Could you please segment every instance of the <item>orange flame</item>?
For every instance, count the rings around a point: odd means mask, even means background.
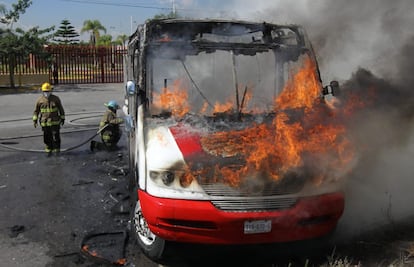
[[[221,180],[232,186],[237,186],[247,177],[255,177],[259,175],[269,176],[276,180],[283,178],[287,173],[300,171],[311,165],[318,171],[310,174],[315,183],[320,183],[341,168],[345,169],[353,157],[353,149],[351,142],[347,139],[345,126],[340,124],[339,115],[322,102],[320,95],[322,89],[314,61],[307,59],[302,67],[292,76],[279,96],[274,101],[275,105],[273,122],[265,124],[255,124],[242,130],[209,133],[201,137],[202,148],[211,155],[222,158],[239,157],[244,159],[243,163],[238,166],[224,165],[205,166],[200,170],[193,170],[192,174],[183,175],[181,183],[188,184],[195,177],[207,177]],[[185,101],[187,96],[184,89],[180,91],[176,88],[167,97],[168,91],[162,92],[165,96],[159,96],[163,107],[169,107],[173,104],[177,104],[178,109],[172,112],[182,116],[190,108],[180,101]],[[216,103],[214,111],[227,111],[233,107],[232,101],[222,104]],[[246,101],[251,98],[251,94],[246,94]],[[178,99],[174,98],[171,94],[180,95]]]
[[[321,86],[316,74],[316,67],[314,63],[309,59],[304,61],[304,67],[299,70],[287,84],[280,95],[276,98],[276,106],[280,109],[305,108],[313,108],[315,100],[321,92]]]
[[[118,259],[115,263],[115,264],[120,265],[125,265],[126,263],[126,259],[124,258],[120,258],[122,259]]]
[[[319,96],[321,87],[316,74],[315,66],[309,59],[287,84],[282,92],[275,101],[277,114],[270,125],[263,124],[254,126],[240,131],[220,132],[205,136],[201,139],[204,149],[218,156],[226,157],[238,155],[244,155],[246,162],[244,166],[235,171],[224,167],[217,172],[229,185],[238,185],[244,177],[257,173],[264,173],[276,180],[281,178],[289,172],[305,166],[306,157],[311,157],[313,160],[312,164],[318,163],[322,165],[321,171],[332,170],[340,168],[349,163],[353,155],[351,144],[345,137],[345,126],[333,123],[335,114],[330,111],[322,109]],[[298,110],[305,113],[297,119],[293,114]],[[323,174],[315,174],[315,180],[319,181],[323,180]]]
[[[355,92],[348,93],[347,101],[344,105],[344,111],[343,111],[345,115],[349,116],[355,113],[356,111],[361,109],[372,104],[374,104],[373,103],[377,96],[375,90],[375,88],[371,87],[367,89],[366,95],[369,96],[367,99],[362,95]]]
[[[214,113],[225,112],[229,111],[234,108],[234,105],[232,100],[230,100],[225,103],[222,104],[218,102],[215,103],[213,110]]]
[[[180,117],[184,116],[185,114],[189,112],[190,108],[189,104],[187,100],[188,98],[188,94],[186,90],[180,89],[184,87],[181,80],[175,80],[172,86],[170,87],[163,88],[161,94],[154,94],[154,105],[162,110],[171,112],[173,116]]]

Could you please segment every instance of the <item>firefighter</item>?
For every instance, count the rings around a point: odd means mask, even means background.
[[[119,125],[125,121],[121,118],[117,117],[117,110],[120,108],[116,101],[112,100],[104,104],[107,108],[107,109],[102,118],[99,126],[100,134],[102,142],[91,141],[90,146],[91,151],[98,150],[105,150],[112,151],[117,149],[117,144],[121,137],[122,132],[121,131]]]
[[[49,157],[53,152],[57,154],[60,152],[61,141],[60,134],[60,127],[64,125],[65,117],[65,113],[60,98],[52,93],[53,88],[50,83],[46,82],[41,85],[42,95],[37,100],[35,106],[32,119],[35,129],[39,123],[42,128],[43,134],[43,138],[45,146],[45,151]]]

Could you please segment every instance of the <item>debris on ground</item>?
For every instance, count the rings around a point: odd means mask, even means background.
[[[126,264],[125,251],[128,236],[126,231],[116,231],[114,232],[91,233],[85,236],[81,243],[81,253],[88,258],[96,262],[103,263],[108,263],[116,265],[122,266]]]
[[[12,231],[9,234],[10,237],[13,238],[17,237],[19,234],[24,232],[25,230],[25,226],[21,225],[16,225],[12,226],[10,230]]]

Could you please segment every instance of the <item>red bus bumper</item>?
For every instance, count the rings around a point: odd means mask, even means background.
[[[143,214],[152,232],[158,236],[166,240],[182,242],[210,244],[251,244],[285,242],[316,238],[329,233],[334,229],[344,210],[344,195],[339,192],[310,197],[301,198],[293,207],[285,210],[266,212],[231,212],[219,210],[208,201],[182,200],[154,197],[139,189],[138,194]],[[256,220],[271,220],[271,231],[266,233],[244,234],[244,222]]]

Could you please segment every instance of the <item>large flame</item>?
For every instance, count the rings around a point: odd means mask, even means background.
[[[188,95],[187,91],[182,89],[186,87],[183,84],[182,80],[175,80],[172,86],[162,88],[162,93],[154,95],[154,106],[159,109],[165,112],[171,112],[173,116],[181,117],[185,115],[185,114],[189,112],[190,108],[189,104],[187,100],[188,99]]]
[[[304,108],[314,108],[315,102],[321,91],[320,83],[316,75],[316,67],[314,63],[307,57],[304,62],[304,66],[299,70],[287,84],[281,93],[276,99],[276,107],[281,110],[285,109]]]
[[[193,171],[193,175],[185,175],[185,183],[197,176],[207,176],[224,181],[230,185],[238,185],[247,177],[265,176],[277,180],[282,178],[290,172],[303,172],[316,182],[319,183],[326,179],[336,179],[335,174],[346,168],[353,158],[353,148],[346,135],[346,130],[344,125],[340,123],[339,114],[324,103],[320,96],[321,86],[314,61],[307,59],[302,67],[292,76],[281,93],[274,101],[274,118],[270,123],[254,124],[242,130],[223,131],[205,134],[201,138],[202,147],[208,154],[222,159],[231,157],[238,158],[243,158],[243,164],[215,164],[211,167],[207,164],[200,169]],[[222,104],[216,103],[217,110],[227,110],[231,108],[231,102],[226,102]],[[161,95],[159,99],[168,99],[169,103],[179,101],[169,95]],[[186,109],[184,103],[179,103],[180,112],[176,111],[176,115],[182,115]],[[181,102],[185,94],[181,92],[180,98]],[[174,95],[178,95],[179,90],[175,89]]]

